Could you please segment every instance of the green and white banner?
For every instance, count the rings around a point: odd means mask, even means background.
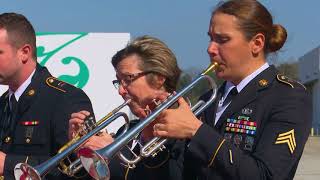
[[[113,87],[112,82],[116,77],[114,69],[111,64],[111,58],[115,53],[126,45],[130,39],[130,34],[126,33],[37,33],[37,51],[38,61],[41,65],[46,66],[53,75],[58,78],[84,90],[91,99],[97,120],[101,118],[123,102],[122,98],[118,94],[117,90]],[[119,121],[112,124],[108,129],[109,130],[113,131],[123,122]],[[0,95],[8,89],[6,86],[0,86]],[[124,111],[128,111],[126,108]]]

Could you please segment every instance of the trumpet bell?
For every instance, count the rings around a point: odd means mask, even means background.
[[[89,148],[83,148],[79,150],[78,154],[81,154],[80,158],[83,166],[85,169],[90,175],[92,177],[95,179],[104,180],[109,180],[110,178],[110,171],[108,167],[108,160],[104,159],[104,157],[100,155],[101,154],[96,152],[98,151],[95,151]]]
[[[40,180],[41,178],[41,177],[37,170],[31,166],[25,163],[20,163],[15,166],[14,171],[15,179],[24,180]]]

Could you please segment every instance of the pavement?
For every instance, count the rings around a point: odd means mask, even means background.
[[[305,148],[302,157],[298,166],[294,180],[320,180],[320,137],[314,137],[316,136],[312,137],[309,137],[309,138],[305,146]]]

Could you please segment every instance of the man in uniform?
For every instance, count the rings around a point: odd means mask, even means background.
[[[56,153],[59,148],[68,141],[68,120],[72,112],[78,111],[84,109],[93,113],[91,103],[89,99],[83,91],[53,77],[46,68],[39,65],[36,60],[36,41],[35,32],[29,21],[22,15],[14,13],[5,13],[0,15],[0,84],[9,86],[9,89],[0,97],[0,175],[5,177],[5,179],[14,179],[13,169],[17,163],[25,162],[33,166],[37,165],[47,160]],[[61,174],[56,171],[49,173],[46,177],[49,179],[62,179]]]

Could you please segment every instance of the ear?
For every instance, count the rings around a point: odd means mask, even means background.
[[[163,87],[164,83],[166,79],[165,77],[159,74],[156,75],[154,81],[155,79],[154,84],[157,89],[161,89],[159,88]]]
[[[26,62],[32,58],[32,49],[30,45],[28,44],[23,45],[21,48],[18,49],[18,57],[21,61],[23,64],[28,63]]]
[[[260,52],[263,52],[265,43],[265,36],[261,33],[256,34],[251,40],[250,43],[251,51],[253,56],[257,56]]]

